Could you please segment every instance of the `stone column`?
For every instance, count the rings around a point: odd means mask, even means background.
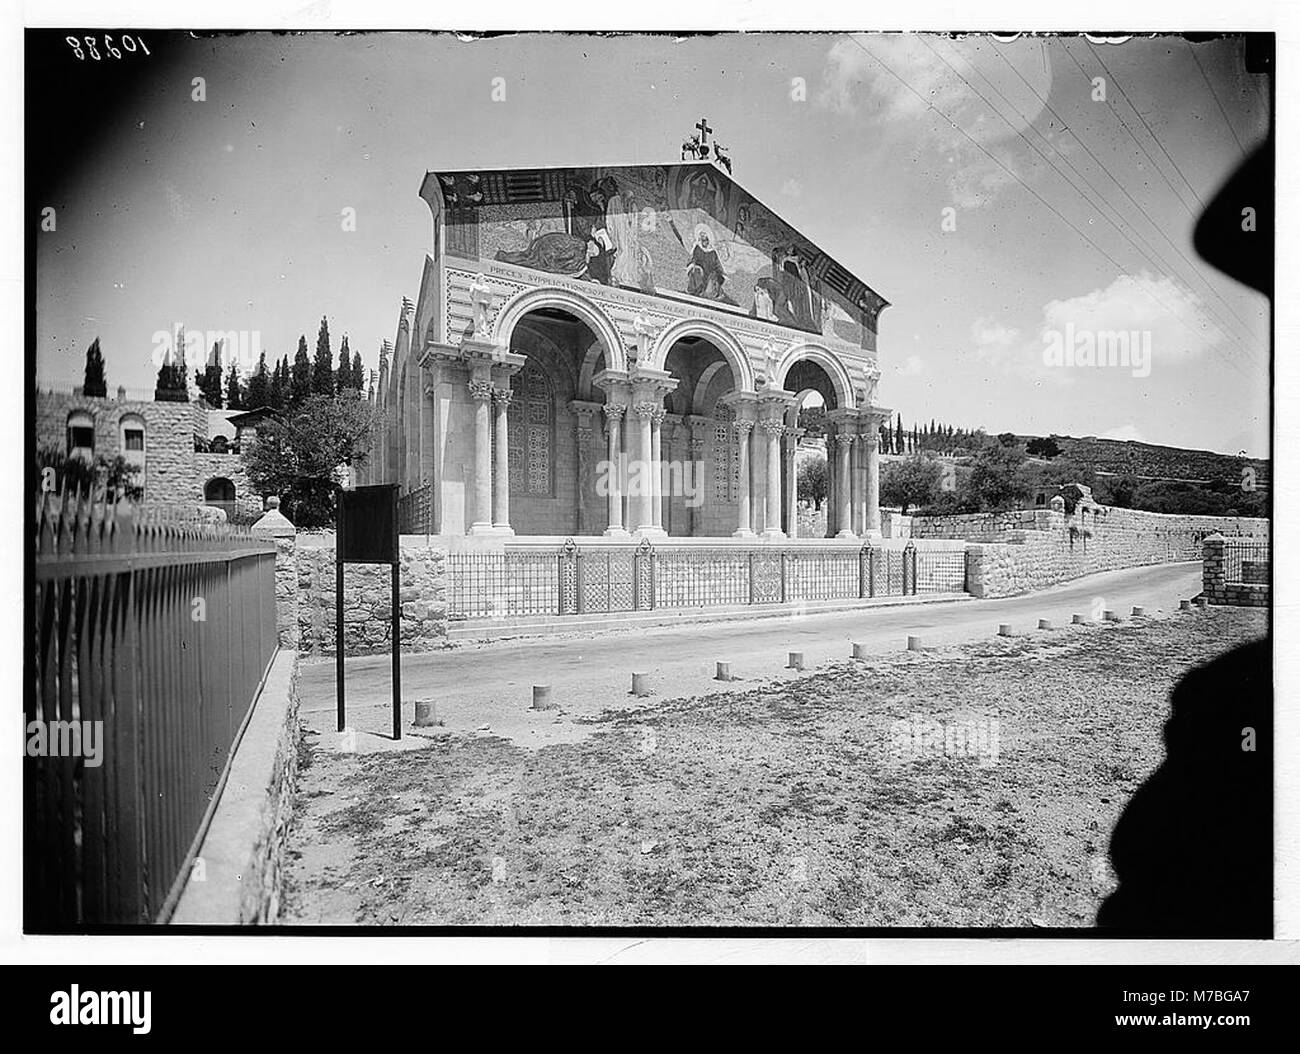
[[[837,516],[838,500],[836,490],[836,458],[834,436],[828,432],[825,436],[825,445],[827,469],[826,474],[826,496],[824,504],[826,511],[826,537],[834,537],[838,529]]]
[[[652,524],[656,527],[662,529],[663,521],[662,438],[662,424],[667,412],[663,407],[656,407],[651,416],[651,452],[650,463]]]
[[[850,457],[854,436],[846,432],[838,432],[835,437],[837,460],[836,485],[836,506],[838,529],[835,537],[846,538],[855,537],[852,529],[850,495],[851,491],[850,476]]]
[[[765,537],[778,538],[785,537],[781,525],[781,507],[782,501],[780,440],[785,428],[781,421],[768,419],[762,422],[760,426],[766,438],[766,519],[763,533]]]
[[[577,447],[575,488],[577,501],[577,529],[580,536],[591,533],[589,527],[589,514],[587,498],[587,482],[590,472],[590,446],[593,434],[590,414],[579,416],[575,434],[575,439]]]
[[[628,534],[623,525],[623,502],[621,482],[621,470],[622,466],[620,434],[626,407],[622,405],[612,405],[606,404],[603,408],[606,418],[607,450],[609,493],[607,497],[608,511],[608,524],[604,534],[608,536],[623,536]]]
[[[873,540],[882,539],[879,497],[879,430],[871,430],[864,438],[866,449],[866,468],[865,499],[866,503],[865,520],[865,536]]]
[[[509,388],[496,388],[493,393],[495,416],[493,515],[493,527],[499,533],[514,534],[510,525],[509,504],[509,463],[508,410],[512,394]]]
[[[694,497],[688,500],[687,506],[688,512],[689,532],[692,537],[701,535],[701,510],[708,497],[705,491],[706,481],[705,467],[707,452],[707,441],[699,435],[696,426],[692,426],[689,447],[692,460],[691,469],[691,479],[694,490]]]
[[[787,427],[784,439],[783,464],[783,490],[785,513],[785,530],[788,537],[793,539],[798,537],[798,503],[796,457],[798,440],[803,430]]]
[[[738,512],[738,526],[733,537],[748,537],[753,535],[751,511],[749,439],[754,422],[746,420],[736,420],[733,425],[738,437],[738,471],[739,479]]]
[[[494,386],[487,380],[474,380],[469,382],[470,393],[475,403],[475,502],[474,519],[469,530],[473,534],[493,533],[492,514],[491,405]]]
[[[652,419],[658,407],[648,401],[635,404],[633,409],[639,420],[636,475],[637,484],[632,488],[637,499],[634,504],[637,513],[633,518],[636,531],[642,533],[655,533],[653,463],[653,428]]]

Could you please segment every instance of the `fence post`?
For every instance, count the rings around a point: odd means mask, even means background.
[[[911,565],[911,594],[915,595],[917,591],[917,549],[910,539],[904,550],[902,564],[902,589],[903,595],[908,595],[908,566]]]
[[[788,551],[783,549],[780,554],[781,586],[781,604],[786,602],[788,593],[787,582],[789,570],[789,555]]]
[[[859,598],[867,598],[874,595],[874,568],[872,564],[872,549],[869,543],[860,548],[858,557],[859,585]]]
[[[747,559],[748,576],[747,589],[748,604],[753,605],[755,601],[755,591],[754,587],[755,575],[755,552],[751,549],[748,554]]]
[[[580,605],[579,601],[577,547],[573,538],[568,538],[561,548],[557,558],[558,562],[557,588],[558,598],[558,612],[561,616],[578,612]]]

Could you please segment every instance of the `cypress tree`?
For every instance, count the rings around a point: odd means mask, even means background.
[[[255,409],[267,405],[269,398],[270,378],[267,371],[266,352],[262,352],[254,374],[249,380],[245,400],[247,409]]]
[[[90,397],[107,397],[107,388],[104,361],[100,347],[100,342],[97,336],[89,346],[86,353],[83,387],[83,394]]]
[[[295,406],[299,404],[312,392],[312,364],[308,354],[307,345],[305,335],[301,335],[298,347],[292,367],[292,378],[289,396],[289,404]]]
[[[332,395],[335,391],[332,354],[330,350],[330,340],[327,321],[323,316],[318,333],[315,357],[312,364],[311,384],[310,389],[313,394]]]

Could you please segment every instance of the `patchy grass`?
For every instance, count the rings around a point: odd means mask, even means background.
[[[285,912],[286,923],[485,925],[603,925],[1090,926],[1113,881],[1106,859],[1110,831],[1133,791],[1162,760],[1161,730],[1171,689],[1184,671],[1267,631],[1263,612],[1213,609],[1206,613],[1111,627],[1080,627],[932,652],[837,664],[793,681],[710,698],[666,700],[631,713],[604,713],[587,740],[529,750],[495,737],[466,735],[435,740],[428,750],[358,756],[315,751],[298,789]],[[996,763],[944,749],[940,739],[913,756],[899,751],[899,722],[997,721]]]

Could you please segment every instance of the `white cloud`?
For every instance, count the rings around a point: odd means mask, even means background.
[[[785,196],[797,198],[802,195],[802,184],[796,179],[791,178],[786,180],[780,188],[780,193]]]
[[[951,168],[947,181],[954,206],[971,209],[988,205],[1001,190],[1027,177],[1003,146],[1025,132],[1041,114],[1051,89],[1050,65],[1037,60],[1041,41],[1004,44],[981,38],[951,40],[940,36],[911,34],[889,36],[860,35],[841,38],[829,49],[817,103],[848,117],[861,118],[920,145],[936,166],[943,162]],[[1022,82],[1003,61],[1013,64],[1026,81]]]
[[[1112,428],[1103,432],[1098,438],[1122,441],[1132,441],[1146,443],[1151,442],[1137,427],[1130,423],[1122,426]]]

